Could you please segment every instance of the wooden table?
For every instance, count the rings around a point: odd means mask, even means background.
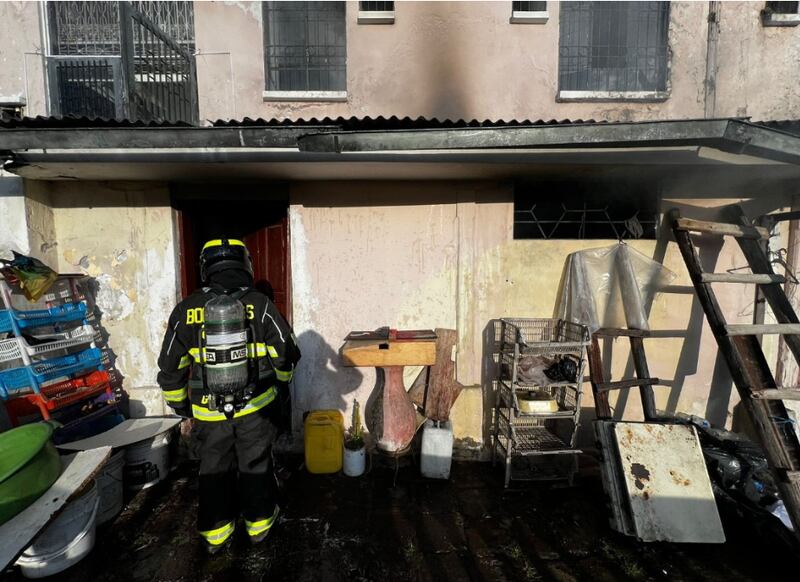
[[[376,423],[377,448],[391,454],[402,454],[408,448],[416,431],[416,410],[403,384],[403,366],[429,366],[436,363],[436,334],[431,330],[416,330],[402,331],[386,328],[368,332],[350,332],[340,352],[345,366],[360,367],[375,367],[380,383],[382,379],[380,410],[380,417]]]

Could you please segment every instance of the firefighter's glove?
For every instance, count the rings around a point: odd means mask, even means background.
[[[180,405],[174,406],[170,406],[175,414],[183,418],[191,418],[193,417],[190,404],[187,402]]]

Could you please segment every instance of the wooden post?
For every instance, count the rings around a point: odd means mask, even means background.
[[[800,310],[800,286],[792,276],[800,271],[800,228],[800,220],[788,221],[789,231],[786,262],[790,271],[786,273],[785,292],[787,298],[796,312]],[[776,369],[776,383],[781,387],[795,386],[800,385],[800,368],[783,336],[779,339]],[[800,205],[795,198],[792,207],[792,211],[800,210]]]

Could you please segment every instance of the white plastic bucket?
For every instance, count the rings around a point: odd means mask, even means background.
[[[24,552],[15,563],[20,566],[23,575],[28,578],[41,578],[58,573],[77,563],[93,549],[95,541],[96,522],[99,500],[97,485],[93,482],[91,488],[82,496],[67,504],[62,512]]]
[[[165,478],[170,470],[170,450],[171,434],[169,430],[156,436],[125,447],[125,463],[124,477],[125,487],[130,490],[141,490],[152,486]]]
[[[101,525],[107,522],[117,515],[121,511],[123,504],[123,470],[125,463],[125,452],[121,450],[112,455],[96,478],[97,486],[100,498],[97,519],[97,524]]]
[[[346,476],[356,477],[361,475],[365,472],[366,452],[364,447],[356,450],[351,450],[345,447],[344,449],[343,466],[343,471]]]

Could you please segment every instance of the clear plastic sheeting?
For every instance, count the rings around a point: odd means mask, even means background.
[[[554,317],[585,325],[593,332],[600,328],[623,328],[649,330],[648,319],[649,308],[658,291],[675,279],[675,274],[661,264],[623,243],[607,247],[579,251],[569,255],[566,260],[555,310]]]

